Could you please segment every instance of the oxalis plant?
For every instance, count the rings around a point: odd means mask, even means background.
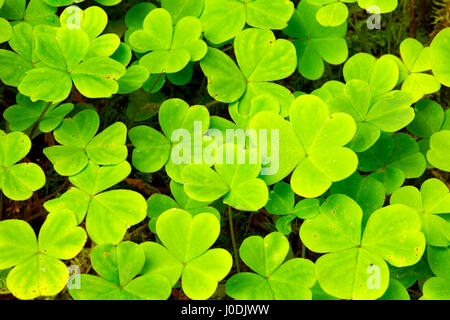
[[[450,29],[428,23],[404,25],[405,1],[265,0],[170,0],[152,1],[0,0],[0,100],[3,108],[0,135],[0,293],[8,299],[143,300],[227,299],[256,300],[383,299],[387,300],[450,299],[450,173]],[[367,29],[366,19],[379,19],[379,29]]]

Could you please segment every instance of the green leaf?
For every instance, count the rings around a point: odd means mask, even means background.
[[[320,7],[314,5],[307,1],[301,1],[287,27],[283,32],[291,37],[294,37],[293,43],[297,51],[298,69],[301,74],[308,79],[315,80],[321,77],[324,71],[324,65],[323,60],[331,64],[341,64],[348,58],[348,51],[347,44],[344,37],[347,29],[347,24],[345,23],[338,26],[323,26],[315,19]],[[328,49],[333,46],[333,50]]]
[[[3,131],[0,131],[0,165],[4,168],[10,167],[23,158],[27,155],[31,148],[31,142],[29,138],[24,133],[20,132],[14,132],[7,134]]]
[[[55,140],[62,144],[44,149],[44,153],[52,162],[56,171],[60,174],[70,176],[78,173],[85,168],[89,160],[94,164],[105,165],[114,165],[120,163],[126,159],[128,151],[125,145],[126,139],[126,127],[122,122],[117,122],[106,128],[97,135],[95,135],[99,127],[99,116],[94,110],[85,110],[76,114],[73,118],[65,119],[61,125],[54,132]]]
[[[313,251],[322,253],[343,250],[358,246],[361,238],[361,229],[362,211],[356,202],[347,196],[342,194],[336,194],[330,196],[322,205],[318,216],[303,223],[300,229],[300,237],[308,248]]]
[[[35,254],[38,250],[37,240],[33,230],[29,224],[22,220],[11,219],[0,222],[0,266],[1,270],[10,268],[23,262]]]
[[[377,300],[410,300],[410,298],[409,294],[407,290],[400,281],[391,278],[389,282],[389,284],[388,288],[384,294]]]
[[[216,240],[220,231],[219,221],[212,214],[201,214],[193,217],[184,210],[176,209],[172,209],[161,215],[158,220],[156,226],[158,235],[162,242],[169,251],[173,253],[176,258],[182,262],[185,263],[203,254]],[[179,231],[178,235],[174,238],[173,231],[173,221],[177,221],[177,227]]]
[[[209,47],[207,53],[200,63],[202,70],[208,79],[208,92],[215,100],[227,103],[233,102],[239,99],[244,93],[247,87],[246,80],[244,76],[231,58],[221,51],[215,48]]]
[[[53,258],[69,260],[76,256],[84,246],[87,239],[86,233],[83,228],[79,227],[76,218],[71,212],[61,212],[48,215],[46,220],[39,232],[38,248],[41,253]]]
[[[107,24],[108,20],[107,14],[102,8],[95,6],[88,7],[87,9],[83,10],[78,7],[74,6],[70,6],[65,9],[62,13],[60,17],[61,26],[65,26],[70,29],[82,29],[88,36],[90,40],[97,38],[104,30]]]
[[[7,197],[13,200],[20,201],[27,200],[32,196],[33,192],[42,188],[45,184],[45,175],[41,167],[33,163],[20,163],[5,169],[0,176],[0,185],[3,192]]]
[[[423,286],[423,296],[419,299],[424,300],[450,300],[450,280],[445,278],[437,277],[432,277],[425,282]]]
[[[61,212],[48,215],[46,220],[42,226],[37,241],[33,230],[27,223],[17,220],[8,220],[0,222],[0,247],[7,247],[2,252],[0,266],[14,266],[7,276],[7,288],[16,297],[20,299],[33,299],[40,296],[53,296],[62,291],[68,280],[68,271],[66,265],[58,259],[71,259],[77,255],[84,246],[87,238],[84,230],[78,226],[74,215],[69,212]]]
[[[98,98],[109,97],[118,92],[119,86],[116,80],[126,73],[126,69],[122,64],[112,59],[104,57],[95,57],[84,61],[75,68],[71,74],[74,84],[81,94],[89,98]]]
[[[133,144],[134,148],[132,156],[133,166],[141,172],[155,172],[161,169],[167,162],[169,158],[171,147],[170,141],[166,137],[156,130],[147,126],[140,126],[132,128],[129,132],[129,136],[130,140]]]
[[[167,73],[174,73],[181,70],[191,61],[198,61],[206,54],[207,48],[206,43],[200,39],[201,33],[201,22],[196,18],[191,16],[183,18],[175,23],[175,28],[172,24],[172,18],[169,12],[162,8],[157,8],[149,12],[143,22],[143,29],[137,30],[130,35],[129,40],[132,46],[136,48],[140,52],[145,52],[152,51],[144,55],[140,60],[140,64],[147,68],[149,72],[154,74]]]
[[[420,232],[421,228],[421,222],[420,217],[414,210],[404,205],[396,204],[383,208],[379,209],[372,214],[368,221],[361,241],[361,245],[368,250],[375,252],[392,265],[398,267],[408,266],[417,263],[422,256],[425,249],[425,236]]]
[[[450,195],[447,186],[439,180],[434,178],[426,180],[423,184],[420,191],[416,188],[412,186],[405,186],[395,191],[392,195],[390,200],[391,204],[404,204],[416,210],[420,214],[422,221],[422,230],[426,237],[428,244],[435,246],[446,246],[449,244],[450,226],[448,222],[438,214],[444,214],[450,212]]]
[[[145,18],[151,10],[155,9],[156,7],[154,4],[146,2],[142,2],[134,5],[128,10],[125,16],[125,22],[126,26],[130,29],[139,29],[143,28],[143,23]],[[166,7],[166,10],[171,11],[167,9]]]
[[[291,185],[294,192],[304,197],[311,198],[319,196],[323,193],[331,186],[332,182],[343,180],[354,172],[358,161],[356,155],[349,149],[342,147],[351,140],[356,130],[356,126],[352,117],[343,113],[335,113],[330,115],[327,105],[318,97],[310,95],[304,95],[297,98],[290,108],[290,117],[293,128],[302,146],[303,154],[291,178]]]
[[[231,255],[226,250],[218,248],[220,249],[212,249],[207,251],[202,255],[190,261],[185,267],[181,279],[181,284],[186,295],[192,299],[197,300],[204,300],[211,296],[216,290],[218,282],[225,278],[231,269],[232,261]]]
[[[443,130],[433,134],[430,139],[430,149],[427,153],[427,159],[431,164],[439,169],[450,172],[450,143],[449,145],[450,138],[450,130]]]
[[[269,213],[277,215],[287,215],[291,213],[294,208],[295,200],[294,193],[289,184],[284,182],[280,182],[275,184],[272,191],[269,192],[269,199],[265,207],[265,208]]]
[[[0,35],[0,43],[3,43],[7,41],[12,37],[13,31],[11,26],[7,20],[3,18],[0,17],[0,27],[3,31],[2,35]]]
[[[0,78],[6,85],[17,86],[19,85],[25,76],[27,71],[32,70],[32,64],[23,57],[22,56],[8,50],[0,49]]]
[[[43,100],[49,102],[59,102],[67,98],[72,88],[72,82],[70,76],[65,72],[49,68],[44,67],[33,69],[27,72],[26,75],[20,83],[18,87],[19,92],[30,97],[32,101]]]
[[[395,62],[387,55],[382,56],[378,59],[367,53],[358,53],[348,59],[343,68],[343,74],[346,82],[355,79],[363,80],[368,83],[371,90],[373,99],[378,97],[378,96],[388,92],[396,86],[399,78],[399,70]]]
[[[113,190],[96,195],[91,201],[88,213],[86,219],[86,227],[91,240],[98,244],[111,243],[115,244],[121,241],[129,227],[137,224],[143,220],[146,216],[147,206],[145,199],[137,192],[129,190]],[[132,207],[129,206],[130,203],[134,203]]]
[[[127,69],[125,74],[118,81],[119,87],[118,94],[127,94],[135,91],[141,88],[143,84],[149,77],[149,73],[146,68],[142,67],[138,65],[133,65]]]
[[[363,248],[351,248],[343,251],[335,252],[321,256],[316,262],[316,272],[320,285],[325,292],[335,297],[342,299],[365,300],[371,300],[379,298],[388,289],[389,279],[389,271],[387,265],[378,255]],[[372,281],[376,282],[372,285],[370,285]]]
[[[418,137],[425,138],[429,138],[434,133],[440,130],[442,125],[444,121],[445,114],[442,106],[435,102],[431,100],[421,100],[415,104],[415,117],[413,121],[407,126],[408,131],[409,131]]]
[[[441,277],[448,279],[450,278],[450,251],[449,247],[441,247],[427,246],[427,259],[430,267],[434,274]]]
[[[91,253],[91,263],[96,272],[106,280],[121,286],[124,286],[140,273],[145,262],[145,256],[142,248],[138,245],[130,241],[126,241],[114,246],[110,244],[105,244],[94,247]]]
[[[258,274],[245,272],[236,274],[229,279],[226,284],[226,290],[227,294],[236,299],[271,299],[290,300],[299,299],[306,300],[311,299],[311,288],[316,281],[315,277],[314,264],[310,261],[303,259],[293,259],[283,263],[289,250],[289,243],[285,237],[279,232],[272,232],[264,238],[257,236],[252,236],[245,239],[242,244],[239,251],[242,261]]]
[[[89,159],[96,164],[105,165],[112,165],[117,164],[125,160],[128,154],[127,147],[125,146],[127,131],[126,125],[121,122],[116,122],[105,129],[93,138],[86,147],[86,153]]]
[[[446,86],[450,86],[450,63],[448,53],[450,44],[449,40],[450,34],[450,28],[445,28],[438,33],[434,38],[430,46],[431,50],[431,65],[433,73],[440,83]]]
[[[83,300],[87,299],[94,300],[160,300],[167,299],[171,292],[171,287],[169,281],[162,276],[156,275],[148,275],[137,277],[144,265],[145,261],[145,257],[143,247],[132,242],[126,241],[115,246],[108,244],[101,245],[94,247],[91,253],[91,263],[95,270],[102,278],[90,275],[81,275],[80,282],[80,288],[70,288],[69,292],[75,300]]]
[[[362,8],[366,9],[367,10],[374,6],[376,6],[379,11],[379,13],[385,13],[392,12],[397,7],[398,1],[399,0],[358,0],[358,5]]]
[[[316,18],[319,23],[324,26],[338,26],[343,24],[347,20],[348,14],[348,9],[346,5],[339,1],[335,1],[322,7],[317,11]]]
[[[184,190],[189,197],[199,201],[213,201],[224,195],[224,203],[228,204],[236,209],[244,211],[255,211],[261,208],[267,203],[268,197],[268,192],[267,187],[263,180],[257,178],[261,168],[261,163],[253,163],[248,151],[241,150],[234,144],[226,144],[216,148],[215,171],[207,165],[193,164],[186,166],[183,170]]]
[[[386,194],[390,194],[401,186],[406,178],[415,178],[421,176],[425,170],[426,162],[420,151],[418,144],[409,136],[403,133],[398,133],[391,136],[382,133],[377,142],[369,149],[362,153],[358,154],[359,161],[359,165],[358,169],[363,172],[378,171],[371,175],[382,182],[385,186],[386,190]]]
[[[230,272],[232,264],[232,256],[223,249],[214,249],[208,250],[216,241],[220,231],[220,224],[218,219],[210,213],[201,213],[194,217],[188,212],[181,209],[171,209],[161,214],[156,223],[156,228],[158,236],[165,247],[153,243],[143,244],[146,257],[146,262],[143,270],[144,274],[160,274],[166,277],[174,284],[181,276],[182,287],[187,296],[192,299],[207,299],[213,295],[219,282]]]
[[[86,55],[89,47],[89,39],[86,33],[79,29],[60,28],[56,32],[56,38],[54,35],[46,33],[42,33],[38,35],[36,43],[36,53],[38,58],[50,67],[62,71],[72,72],[77,65],[81,62]]]
[[[24,131],[32,126],[40,117],[48,103],[42,101],[32,102],[29,98],[19,94],[16,99],[17,104],[6,109],[3,114],[4,118],[8,121],[10,129],[20,131]],[[39,122],[39,129],[43,132],[48,132],[52,131],[61,123],[63,119],[74,108],[73,104],[68,103],[57,106],[57,104],[50,106]]]
[[[15,164],[27,155],[31,148],[31,141],[23,132],[14,132],[7,134],[0,129],[0,165],[4,168],[0,173],[0,188],[7,197],[13,200],[18,201],[27,200],[32,196],[33,192],[43,187],[45,183],[45,175],[42,169],[36,164],[28,162]]]
[[[420,72],[426,71],[431,69],[430,61],[431,61],[431,48],[424,48],[420,42],[412,38],[406,38],[400,45],[400,52],[407,71],[407,74],[402,85],[402,90],[411,94],[413,101],[417,101],[425,95],[439,91],[440,87],[440,83],[434,76]]]
[[[285,28],[294,10],[294,4],[290,1],[285,1],[279,2],[268,0],[241,1],[237,0],[233,0],[225,2],[218,0],[205,0],[205,7],[200,18],[202,22],[205,36],[208,40],[215,44],[220,44],[235,37],[244,27],[246,23],[251,26],[263,29],[275,29],[280,30]]]
[[[99,166],[91,163],[84,169],[80,173],[73,176],[69,177],[69,181],[75,186],[90,195],[95,195],[115,185],[127,177],[131,171],[131,167],[128,162],[124,161],[114,166]]]
[[[382,207],[385,201],[385,189],[383,184],[375,178],[368,176],[362,176],[357,173],[355,173],[346,179],[335,183],[331,186],[330,191],[334,194],[344,194],[356,201],[363,211],[363,215],[362,226],[364,227],[369,216],[376,210]]]
[[[362,211],[356,203],[345,195],[336,194],[330,196],[322,206],[321,213],[318,217],[306,220],[300,228],[300,237],[304,244],[312,250],[320,253],[331,252],[320,257],[316,262],[316,269],[320,285],[325,292],[341,299],[375,299],[381,297],[388,287],[389,279],[389,271],[385,261],[395,266],[401,267],[413,265],[420,260],[425,248],[425,236],[420,232],[421,224],[419,215],[412,209],[404,205],[393,205],[376,210],[368,220],[361,240],[361,225]]]
[[[266,132],[274,132],[271,130],[278,130],[278,139],[269,134],[267,136],[267,142],[265,146],[267,149],[267,157],[277,157],[275,162],[264,164],[263,168],[269,169],[269,174],[261,175],[261,177],[269,186],[280,181],[290,174],[299,162],[299,159],[304,156],[304,152],[290,122],[286,120],[278,114],[268,111],[262,111],[255,115],[250,121],[249,128],[254,129],[259,133],[261,128],[268,131]],[[272,150],[272,146],[275,146],[278,145],[278,150]],[[270,166],[275,166],[275,170],[271,170],[270,171]],[[271,140],[276,138],[276,144]],[[257,138],[259,142],[259,136]]]
[[[355,79],[348,82],[344,87],[341,93],[337,94],[327,102],[330,106],[331,112],[344,112],[349,114],[355,119],[357,126],[357,131],[353,140],[350,145],[352,149],[358,152],[363,152],[373,145],[379,137],[380,131],[389,132],[394,132],[399,130],[411,122],[414,118],[414,111],[410,107],[413,102],[410,95],[401,91],[394,90],[384,94],[372,101],[371,96],[371,91],[369,86],[365,81]]]
[[[295,47],[288,41],[284,39],[276,39],[272,31],[251,28],[245,30],[238,34],[234,42],[234,46],[237,60],[243,74],[248,81],[274,81],[286,78],[294,72],[296,63]]]
[[[162,0],[161,3],[162,8],[166,9],[172,16],[175,23],[184,17],[188,16],[199,17],[203,9],[204,5],[204,0],[186,0],[181,3],[175,0]]]
[[[52,199],[44,203],[44,208],[51,213],[57,211],[57,212],[66,211],[72,212],[76,216],[78,224],[79,224],[83,221],[88,209],[90,201],[89,195],[77,188],[71,188],[63,194],[58,198]]]

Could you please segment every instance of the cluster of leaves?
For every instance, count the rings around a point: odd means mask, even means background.
[[[55,296],[65,288],[69,278],[66,265],[83,252],[89,253],[91,268],[79,277],[79,286],[67,286],[72,299],[169,299],[173,288],[180,288],[189,299],[211,299],[222,280],[226,295],[234,299],[411,299],[407,289],[417,285],[423,299],[450,299],[450,195],[444,172],[450,172],[450,111],[431,99],[443,86],[450,87],[450,27],[439,32],[428,46],[413,38],[407,38],[399,46],[398,55],[387,54],[376,57],[362,52],[350,56],[346,41],[348,9],[344,3],[358,2],[359,7],[377,13],[393,12],[398,1],[303,0],[295,6],[291,0],[161,0],[158,6],[148,2],[132,3],[117,32],[104,9],[73,0],[0,0],[0,79],[17,100],[3,112],[7,126],[0,131],[0,192],[15,202],[29,199],[47,183],[38,159],[44,155],[58,175],[70,182],[42,204],[48,213],[37,238],[31,224],[17,217],[0,221],[0,276],[5,277],[7,290],[19,299]],[[269,233],[243,238],[238,251],[232,218],[235,212],[270,216],[275,221]],[[204,106],[166,93],[164,87],[186,86],[198,75],[213,101]],[[159,174],[169,186],[164,192],[155,187],[146,200],[140,190],[124,189],[120,183],[132,174],[141,177]],[[310,92],[298,91],[285,83],[289,77],[320,80],[326,64],[343,65],[342,73]],[[117,108],[110,102],[122,95],[129,99],[125,119],[114,119],[107,127],[108,108]],[[218,240],[226,219],[235,259]],[[131,241],[129,230],[149,230],[153,241]],[[293,235],[302,243],[300,258],[287,238]],[[121,0],[95,0],[105,7],[121,5]],[[224,105],[226,116],[207,107],[213,104]],[[230,129],[238,136],[223,142]],[[46,147],[34,143],[42,133]]]

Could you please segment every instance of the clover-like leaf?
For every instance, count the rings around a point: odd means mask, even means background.
[[[349,149],[342,146],[348,143],[352,138],[356,130],[356,126],[352,117],[347,114],[341,113],[330,114],[327,106],[318,96],[303,95],[298,97],[292,105],[290,111],[290,123],[271,112],[260,112],[252,119],[250,127],[258,130],[262,129],[269,130],[279,130],[279,153],[277,164],[278,171],[274,174],[261,176],[269,185],[281,180],[294,170],[291,180],[291,186],[295,193],[304,197],[311,198],[321,195],[331,186],[332,182],[343,180],[349,176],[355,171],[358,160],[355,154]],[[268,153],[273,152],[268,149]]]
[[[78,173],[86,167],[89,161],[99,165],[115,165],[125,160],[127,156],[128,152],[125,145],[126,139],[126,126],[121,122],[117,122],[111,125],[95,136],[99,126],[99,116],[94,110],[84,110],[75,115],[73,118],[65,119],[61,125],[54,132],[54,137],[61,145],[49,147],[44,149],[44,154],[51,160],[54,165],[55,171],[62,175],[70,176]]]
[[[181,284],[184,292],[189,298],[198,300],[210,298],[214,293],[218,284],[230,271],[232,264],[232,257],[225,249],[209,249],[216,241],[220,232],[220,224],[218,219],[210,213],[202,213],[193,217],[190,213],[181,209],[172,209],[163,213],[158,219],[156,225],[157,234],[164,246],[152,242],[142,243],[146,257],[146,261],[142,273],[146,275],[151,274],[160,274],[170,280],[173,286],[181,275]]]
[[[440,130],[444,122],[445,117],[445,113],[441,105],[431,100],[424,99],[417,102],[414,107],[415,112],[415,116],[413,121],[407,126],[408,131],[418,137],[425,138],[429,138],[434,133]]]
[[[448,87],[450,86],[450,59],[448,54],[447,54],[450,48],[450,43],[449,39],[450,37],[450,28],[445,28],[438,33],[433,40],[430,46],[431,50],[431,65],[433,73],[440,83]]]
[[[450,246],[444,247],[437,247],[429,245],[427,248],[427,260],[430,268],[434,274],[440,277],[450,279]]]
[[[28,70],[32,69],[32,64],[39,60],[33,53],[33,27],[27,23],[18,23],[17,25],[13,26],[11,38],[8,43],[14,51],[0,49],[0,79],[7,85],[18,86],[26,74]]]
[[[357,0],[358,4],[361,8],[365,9],[370,13],[374,13],[378,14],[383,13],[387,13],[391,12],[396,9],[396,8],[398,4],[398,0]]]
[[[449,285],[450,287],[450,279],[446,278],[438,277],[432,277],[427,280],[424,284],[422,290],[424,295],[419,299],[424,300],[449,300],[450,298]]]
[[[377,300],[410,300],[410,297],[408,292],[404,285],[399,281],[391,277],[389,283],[388,287],[385,293]]]
[[[424,48],[420,42],[412,38],[406,38],[400,45],[400,51],[404,64],[406,72],[402,85],[401,90],[410,93],[415,103],[425,95],[439,91],[440,87],[440,82],[432,75],[423,72],[431,69],[431,51],[430,47]]]
[[[413,102],[410,94],[402,91],[394,90],[379,96],[375,99],[372,99],[372,92],[367,82],[355,79],[348,82],[344,87],[340,94],[336,94],[333,98],[327,101],[331,112],[345,112],[352,116],[357,125],[357,129],[354,139],[348,146],[357,152],[363,152],[372,146],[379,139],[380,131],[389,132],[394,132],[401,129],[411,122],[414,118],[414,110],[410,107]]]
[[[167,10],[171,15],[175,23],[181,19],[187,16],[192,16],[198,18],[202,12],[204,7],[204,0],[187,0],[180,2],[176,0],[161,0],[161,7]]]
[[[427,179],[422,185],[420,191],[416,188],[412,186],[406,186],[397,190],[391,195],[390,204],[404,204],[416,210],[420,215],[422,219],[422,230],[426,237],[427,244],[434,246],[448,246],[450,243],[450,224],[440,215],[450,213],[450,194],[446,185],[438,179]]]
[[[126,72],[118,81],[119,87],[118,94],[125,94],[130,93],[139,89],[142,87],[144,82],[148,79],[150,74],[147,69],[139,65],[132,65],[131,67],[127,68]]]
[[[312,296],[311,287],[316,283],[314,264],[310,261],[305,259],[297,258],[286,261],[285,260],[289,250],[289,242],[280,232],[272,232],[264,238],[257,236],[252,236],[247,238],[243,241],[239,250],[241,259],[256,273],[244,272],[233,275],[226,283],[226,290],[227,294],[235,299],[256,300],[267,300],[271,299],[280,300],[310,300]]]
[[[76,256],[82,249],[87,239],[86,233],[82,228],[77,226],[76,218],[71,212],[64,211],[57,213],[49,214],[40,231],[38,239],[30,225],[22,220],[7,220],[0,222],[0,269],[13,267],[7,278],[7,286],[13,295],[20,299],[31,299],[41,296],[52,296],[58,294],[66,285],[69,275],[66,265],[60,259],[69,260]]]
[[[319,258],[316,262],[316,270],[320,285],[325,292],[341,299],[375,299],[381,297],[388,287],[389,281],[389,271],[386,261],[395,266],[400,267],[412,265],[419,261],[425,249],[425,236],[420,232],[421,224],[419,215],[412,209],[404,205],[396,204],[376,210],[368,220],[362,238],[361,233],[362,210],[354,200],[342,194],[334,194],[327,199],[322,206],[320,215],[315,218],[306,220],[302,225],[300,231],[300,237],[304,244],[312,251],[323,253],[330,252]]]
[[[404,133],[397,133],[392,136],[382,133],[376,143],[370,148],[364,152],[358,154],[359,162],[358,169],[363,172],[370,172],[375,171],[372,176],[381,181],[384,185],[386,190],[386,194],[390,194],[400,187],[406,178],[415,178],[421,176],[425,170],[426,164],[425,158],[420,152],[418,144],[411,137]]]
[[[180,19],[173,27],[172,22],[172,18],[169,12],[163,8],[151,10],[143,21],[143,29],[137,30],[130,35],[129,40],[132,46],[142,53],[149,52],[140,59],[140,64],[147,68],[150,73],[174,73],[181,70],[191,61],[197,61],[204,57],[208,49],[206,43],[200,39],[201,33],[201,23],[197,18],[190,16]]]
[[[121,243],[116,246],[109,244],[105,244],[97,246],[91,251],[91,262],[93,267],[100,277],[88,274],[81,274],[79,287],[72,287],[68,291],[75,300],[165,300],[170,296],[171,290],[171,286],[168,280],[163,276],[154,274],[135,277],[141,272],[145,262],[145,255],[142,247],[132,242],[127,241]]]
[[[244,116],[250,114],[252,100],[257,96],[266,95],[274,97],[280,105],[280,114],[286,116],[293,98],[289,90],[279,85],[269,82],[286,78],[294,72],[296,64],[296,55],[295,48],[292,43],[284,39],[276,39],[272,31],[250,28],[239,33],[235,40],[235,54],[240,69],[238,69],[230,57],[217,49],[209,48],[207,55],[199,62],[204,73],[208,78],[208,92],[216,100],[227,103],[237,102],[237,112]]]
[[[186,210],[194,216],[201,213],[212,213],[220,220],[221,218],[219,213],[216,208],[208,206],[210,202],[197,201],[188,197],[188,195],[184,192],[183,185],[172,180],[170,183],[170,188],[173,198],[163,194],[152,194],[147,201],[147,211],[150,219],[149,226],[152,232],[156,233],[156,223],[157,219],[161,214],[170,209],[177,208]]]
[[[378,59],[367,53],[357,53],[347,60],[348,61],[344,64],[343,73],[346,82],[355,79],[363,80],[368,83],[372,93],[372,98],[376,98],[381,95],[390,91],[396,86],[399,78],[399,69],[396,63],[388,55],[382,56]]]
[[[51,132],[61,123],[66,115],[71,112],[74,107],[74,105],[70,103],[60,104],[62,105],[54,104],[52,105],[43,113],[49,103],[41,101],[32,102],[28,97],[18,94],[16,99],[17,104],[6,109],[3,114],[4,118],[8,121],[10,130],[24,131],[28,129],[40,119],[38,127],[41,132]]]
[[[113,186],[128,176],[131,170],[129,163],[125,161],[121,163],[113,166],[105,166],[99,167],[98,165],[91,163],[78,174],[70,177],[69,180],[76,188],[71,189],[58,198],[47,201],[44,205],[49,212],[71,211],[77,218],[78,223],[81,223],[86,216],[86,225],[87,231],[91,240],[98,244],[106,244],[104,243],[117,244],[122,240],[129,227],[137,224],[145,218],[147,209],[147,205],[145,200],[142,195],[134,191],[120,189],[103,192],[105,190]],[[133,202],[133,206],[128,205]]]
[[[295,204],[295,195],[290,185],[284,182],[278,182],[269,193],[269,199],[265,207],[268,212],[275,215],[281,215],[282,217],[278,218],[276,222],[276,226],[279,231],[284,234],[289,234],[291,231],[291,222],[297,217],[303,219],[312,218],[319,214],[320,206],[320,201],[317,199],[303,199]]]
[[[320,7],[313,5],[310,1],[302,0],[299,4],[288,26],[283,32],[289,36],[295,38],[292,42],[295,46],[297,51],[298,71],[305,77],[312,80],[320,78],[324,72],[324,61],[334,65],[343,63],[348,58],[348,51],[347,44],[344,37],[346,33],[347,27],[345,23],[335,27],[329,27],[321,26],[316,20],[316,14]],[[333,47],[333,50],[329,50],[328,47]]]
[[[13,20],[13,25],[20,21],[24,21],[34,26],[37,25],[41,25],[58,26],[58,18],[55,14],[56,12],[56,8],[48,4],[42,0],[32,0],[28,1],[22,0],[4,0],[3,6],[0,5],[0,16],[8,20]]]
[[[314,17],[320,25],[325,26],[329,26],[333,27],[342,25],[347,20],[348,14],[348,7],[342,2],[355,2],[356,0],[345,1],[337,0],[307,0],[312,4],[318,7]]]
[[[427,160],[434,166],[440,169],[445,171],[450,172],[450,130],[443,130],[433,134],[430,139],[430,149],[427,153]]]
[[[235,37],[244,27],[247,24],[253,27],[264,29],[273,29],[280,30],[285,28],[294,11],[294,4],[288,0],[279,1],[269,0],[232,0],[228,1],[216,0],[205,0],[205,6],[200,18],[201,19],[206,38],[214,44],[220,44]]]
[[[160,125],[164,134],[148,126],[140,126],[130,129],[129,136],[131,141],[135,147],[133,151],[133,164],[139,171],[146,172],[156,172],[166,165],[166,170],[169,176],[177,182],[182,183],[183,179],[181,173],[185,165],[195,162],[195,158],[199,156],[203,159],[203,135],[208,130],[209,124],[209,111],[203,106],[198,105],[190,107],[186,102],[180,99],[170,99],[161,104],[158,115]],[[199,145],[200,151],[196,151]],[[154,151],[159,149],[159,153]]]
[[[76,6],[69,6],[61,14],[60,19],[61,25],[71,29],[81,29],[88,35],[90,42],[88,51],[86,54],[85,59],[98,56],[103,57],[109,57],[117,50],[120,44],[120,37],[114,33],[110,33],[101,35],[107,25],[108,19],[106,12],[102,8],[95,6],[88,7],[87,9],[83,10]]]
[[[0,188],[5,195],[12,200],[19,201],[25,200],[31,197],[33,192],[43,187],[45,183],[45,175],[41,167],[34,163],[28,162],[15,164],[27,155],[31,148],[31,141],[23,132],[12,132],[7,134],[0,129],[0,165],[3,169],[0,173]]]
[[[52,102],[59,102],[67,98],[72,88],[72,80],[80,93],[89,98],[109,97],[118,91],[117,79],[125,73],[125,67],[120,63],[107,57],[96,56],[92,57],[87,56],[90,41],[88,35],[81,29],[62,27],[56,30],[56,35],[49,32],[43,32],[38,35],[36,42],[36,56],[44,63],[38,65],[38,67],[28,71],[18,87],[21,93],[30,97],[32,101],[41,100]]]
[[[335,183],[331,186],[330,191],[337,194],[344,194],[356,201],[363,211],[362,227],[364,227],[367,221],[367,220],[374,211],[382,207],[385,201],[385,189],[383,184],[376,179],[370,176],[362,176],[356,172],[346,179]]]
[[[9,22],[5,19],[0,17],[0,27],[3,32],[1,36],[0,34],[0,44],[5,42],[9,40],[12,36],[13,32],[12,28]]]
[[[268,193],[267,186],[263,180],[257,178],[261,168],[261,164],[259,161],[253,162],[249,151],[240,149],[234,144],[226,144],[217,148],[215,162],[214,166],[215,170],[206,165],[196,164],[192,164],[185,167],[182,173],[184,182],[184,190],[189,197],[199,201],[213,201],[223,196],[225,203],[239,210],[248,211],[255,211],[261,208],[267,203],[268,197]]]

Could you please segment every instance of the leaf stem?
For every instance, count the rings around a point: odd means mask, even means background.
[[[40,122],[52,104],[52,102],[49,102],[42,112],[37,120],[34,124],[31,130],[30,135],[30,139],[33,139],[33,136],[36,130],[37,129]]]
[[[236,243],[235,239],[234,230],[232,219],[232,213],[231,206],[228,206],[228,216],[230,231],[231,238],[233,249],[234,257],[237,270],[238,274],[240,272],[240,268],[238,255]]]

